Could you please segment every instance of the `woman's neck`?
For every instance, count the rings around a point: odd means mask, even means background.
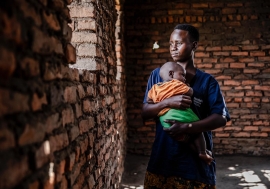
[[[197,70],[194,65],[193,58],[190,59],[186,62],[176,62],[178,63],[185,68],[186,72],[186,83],[190,84],[190,83],[192,79],[195,75],[196,74],[196,70]]]

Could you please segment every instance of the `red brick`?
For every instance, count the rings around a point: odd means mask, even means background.
[[[232,52],[231,55],[234,56],[248,56],[248,52]]]
[[[38,76],[40,74],[39,63],[39,62],[29,57],[27,57],[23,59],[20,63],[20,65],[25,76],[29,77],[30,76]]]
[[[82,120],[79,122],[80,134],[83,134],[84,132],[88,132],[89,128],[89,124],[88,120]]]
[[[270,132],[270,127],[262,127],[261,130],[263,132]]]
[[[65,176],[63,174],[60,185],[60,189],[67,189],[68,187],[68,182]]]
[[[254,126],[245,126],[244,129],[244,131],[257,131],[260,129],[258,127]]]
[[[13,130],[8,129],[8,126],[3,123],[2,123],[0,127],[0,149],[1,151],[9,149],[15,147],[15,137],[12,131]]]
[[[270,91],[270,86],[262,86],[256,85],[255,88],[255,90]]]
[[[244,80],[243,82],[242,80],[242,85],[258,85],[259,83],[259,81],[257,80]]]
[[[46,133],[51,133],[54,129],[59,128],[61,124],[59,116],[59,113],[54,113],[56,114],[51,114],[51,115],[47,117],[45,125],[46,125]]]
[[[62,125],[65,126],[66,124],[73,123],[74,121],[74,115],[73,110],[71,106],[68,106],[67,108],[62,111]]]
[[[239,108],[240,106],[240,104],[238,103],[231,103],[227,104],[227,107],[230,108]]]
[[[209,8],[219,8],[217,7],[223,8],[224,7],[224,3],[222,2],[210,2],[209,4]]]
[[[0,78],[5,79],[6,79],[10,78],[15,70],[16,66],[16,60],[14,54],[12,52],[5,49],[1,47],[0,48]]]
[[[90,100],[84,100],[83,103],[83,112],[86,113],[91,113],[93,111]]]
[[[224,129],[224,131],[240,131],[243,129],[241,127],[233,126],[234,127],[230,126],[226,126]]]
[[[246,94],[246,96],[262,96],[262,93],[257,91],[247,91]]]
[[[201,52],[196,52],[195,55],[195,57],[208,57],[211,55],[209,53]]]
[[[218,59],[216,58],[203,58],[203,62],[208,63],[217,63],[218,61]]]
[[[224,84],[225,85],[230,85],[237,86],[241,85],[241,81],[228,80],[227,82],[225,79]]]
[[[239,58],[239,62],[246,62],[244,63],[253,62],[256,60],[253,58]]]
[[[32,111],[42,110],[40,109],[42,109],[42,105],[47,105],[47,98],[45,92],[40,98],[37,93],[34,93],[32,97],[31,105],[32,109]]]
[[[250,56],[265,56],[265,52],[263,51],[252,51],[251,53],[250,51]]]
[[[81,104],[75,104],[75,110],[76,118],[78,118],[82,116],[83,114],[82,113],[82,109]]]
[[[227,6],[230,7],[243,7],[243,3],[237,3],[239,2],[235,3],[227,3]]]
[[[235,62],[235,59],[231,58],[224,58],[220,59],[220,62],[229,62],[227,63]]]
[[[266,57],[258,57],[258,60],[261,61],[270,61],[270,56]]]
[[[51,13],[47,11],[44,11],[43,13],[43,17],[46,22],[51,29],[56,31],[60,31],[61,28],[58,20],[57,19],[56,15]]]
[[[0,13],[1,23],[1,32],[5,38],[5,39],[13,41],[17,43],[17,44],[21,44],[22,43],[21,30],[21,26],[18,22],[15,17],[11,17],[4,12],[5,11],[1,11]]]
[[[197,16],[203,16],[204,14],[204,10],[194,9],[189,9],[191,10],[187,10],[185,11],[187,15],[194,15],[192,16],[191,16],[191,20],[192,22],[196,22],[197,18]],[[199,26],[201,25],[196,25],[199,23],[194,23],[193,26],[197,28],[201,27]]]
[[[80,133],[79,129],[77,125],[72,125],[72,126],[68,133],[69,135],[69,140],[70,142],[75,140],[79,135]]]
[[[183,14],[183,10],[179,9],[181,10],[177,9],[179,10],[168,10],[168,15],[182,15]]]
[[[249,63],[248,62],[247,67],[263,67],[266,65],[263,63]]]
[[[30,171],[28,165],[28,157],[26,156],[21,156],[19,157],[15,157],[11,158],[7,161],[1,163],[4,163],[7,168],[4,170],[0,172],[0,178],[1,188],[13,188],[23,180],[23,178],[27,177],[28,174],[29,176]]]
[[[192,6],[194,8],[208,8],[208,3],[193,3]]]
[[[221,64],[215,64],[214,68],[219,69],[225,68],[229,68],[229,64],[223,63]]]
[[[64,98],[65,102],[71,103],[75,103],[77,100],[77,87],[75,86],[69,86],[65,88],[64,91]]]
[[[49,64],[51,63],[46,62],[45,65],[45,72],[43,76],[43,77],[45,81],[49,81],[57,79],[62,79],[61,67],[59,66]]]
[[[53,152],[61,150],[63,149],[69,145],[69,143],[68,136],[66,132],[64,132],[59,134],[58,134],[54,136],[51,136],[49,139],[51,149],[51,153],[55,153]]]
[[[213,52],[213,55],[216,56],[229,56],[231,54],[228,52]]]
[[[243,71],[243,73],[250,73],[255,74],[256,73],[260,73],[260,70],[253,69],[249,69],[245,68]]]
[[[55,170],[54,168],[56,176],[56,181],[57,183],[62,181],[63,175],[65,173],[66,167],[66,160],[64,159],[63,158],[60,162],[60,163],[55,164]]]
[[[39,181],[35,181],[31,183],[30,183],[28,187],[30,189],[39,189]]]
[[[206,51],[221,51],[221,47],[206,47]]]
[[[215,77],[217,80],[230,80],[231,78],[231,76],[227,76],[224,75]]]
[[[238,103],[242,102],[243,98],[236,98],[235,97],[234,102]]]
[[[234,8],[223,8],[222,10],[222,14],[235,14],[236,13],[236,9]]]
[[[251,135],[251,137],[261,137],[265,138],[268,137],[268,133],[264,132],[252,132]]]
[[[230,68],[245,68],[246,67],[245,63],[230,63]]]
[[[37,53],[48,54],[54,52],[58,54],[62,54],[63,56],[63,47],[61,41],[54,37],[49,37],[48,34],[45,33],[41,31],[37,28],[33,28],[33,35],[34,39],[32,47],[32,50]]]
[[[72,46],[74,45],[68,44],[67,44],[65,52],[67,61],[69,64],[75,64],[76,62],[76,49]]]
[[[240,91],[242,92],[226,92],[227,97],[228,96],[239,97],[243,97],[244,96],[244,92]]]
[[[242,48],[242,50],[258,50],[259,48],[259,46],[257,45],[243,45]]]
[[[21,135],[19,136],[18,143],[21,146],[25,145],[39,142],[43,141],[43,140],[45,136],[45,125],[41,123],[37,122],[37,123],[26,124]]]
[[[175,8],[178,9],[183,9],[190,8],[190,4],[188,3],[177,3],[176,5],[175,3]]]
[[[240,132],[238,133],[232,133],[233,138],[234,137],[238,137],[236,138],[240,137],[239,138],[243,137],[248,138],[252,135],[251,134],[247,132]]]

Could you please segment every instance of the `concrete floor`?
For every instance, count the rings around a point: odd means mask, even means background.
[[[235,156],[216,156],[217,168],[217,189],[270,189],[270,157],[266,157],[242,156],[239,155]],[[143,189],[144,176],[148,161],[149,157],[131,154],[127,154],[125,162],[125,170],[123,174],[122,181],[120,189]]]

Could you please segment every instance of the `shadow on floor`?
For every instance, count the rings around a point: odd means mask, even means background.
[[[243,156],[238,155],[236,156],[216,156],[217,168],[217,189],[270,189],[270,157],[265,157]],[[125,162],[125,170],[123,174],[122,181],[120,189],[143,189],[144,176],[148,161],[149,157],[145,156],[131,154],[127,154]]]

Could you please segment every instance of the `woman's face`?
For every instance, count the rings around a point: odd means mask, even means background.
[[[194,47],[193,44],[194,43],[190,41],[190,37],[189,36],[188,31],[183,30],[175,29],[172,33],[170,37],[170,53],[172,57],[175,62],[184,62],[191,58],[192,58],[192,51]]]

